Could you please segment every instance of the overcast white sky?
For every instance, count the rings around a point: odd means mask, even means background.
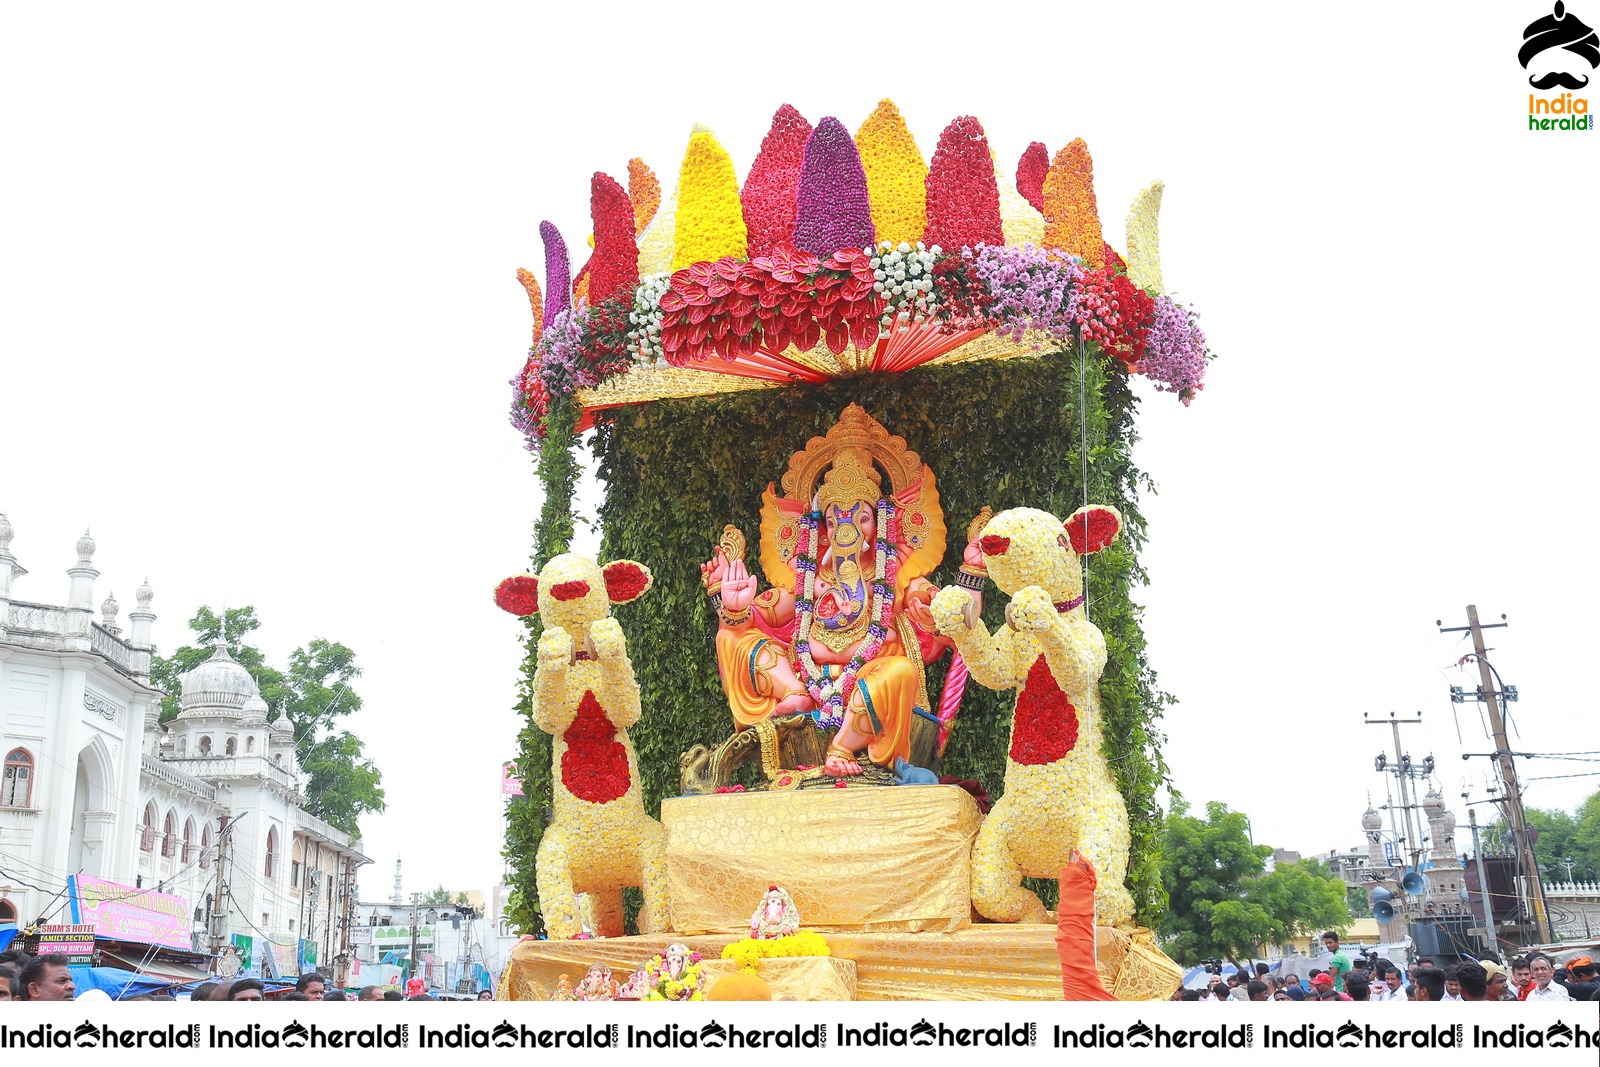
[[[159,645],[181,645],[197,604],[256,605],[273,658],[318,635],[359,652],[365,708],[352,722],[384,773],[390,810],[366,820],[366,897],[388,895],[396,856],[405,857],[406,889],[490,887],[501,874],[498,765],[513,753],[520,626],[489,599],[496,580],[525,567],[537,505],[532,464],[506,420],[507,380],[523,362],[530,322],[515,268],[543,269],[536,224],[552,218],[576,249],[586,235],[589,175],[642,155],[671,186],[692,122],[715,128],[743,175],[780,103],[856,128],[882,95],[896,99],[927,155],[950,118],[976,114],[1008,164],[1035,138],[1055,149],[1081,135],[1093,150],[1101,216],[1116,245],[1135,191],[1164,178],[1161,243],[1167,286],[1198,307],[1218,360],[1192,408],[1149,392],[1137,458],[1150,475],[1147,622],[1153,663],[1172,694],[1166,753],[1183,794],[1248,811],[1257,840],[1310,853],[1353,844],[1389,731],[1363,727],[1362,713],[1425,712],[1409,749],[1437,755],[1447,796],[1485,781],[1487,744],[1472,705],[1462,707],[1459,744],[1446,687],[1478,681],[1453,667],[1466,603],[1513,625],[1492,633],[1493,660],[1520,693],[1515,748],[1543,752],[1600,749],[1591,693],[1597,586],[1593,522],[1597,133],[1528,132],[1520,30],[1549,7],[1534,1],[1411,13],[1396,5],[994,4],[853,10],[832,21],[778,15],[779,5],[611,6],[549,19],[538,5],[119,5],[13,5],[0,44],[0,205],[0,508],[15,525],[21,599],[64,603],[75,540],[87,525],[98,541],[96,599],[153,582]],[[1571,808],[1600,780],[1531,781],[1530,803]],[[1533,761],[1526,776],[1572,774],[1595,765]]]

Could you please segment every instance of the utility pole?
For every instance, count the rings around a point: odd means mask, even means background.
[[[343,899],[341,911],[339,949],[336,959],[337,967],[335,974],[336,984],[342,987],[348,984],[350,965],[350,930],[354,923],[355,869],[355,860],[346,856],[344,869],[342,873],[343,889]]]
[[[1490,889],[1482,856],[1478,825],[1474,808],[1469,803],[1468,808],[1475,860],[1483,906],[1487,938],[1491,951],[1498,956],[1499,948]],[[1464,802],[1467,794],[1463,794]]]
[[[420,892],[412,892],[411,921],[410,925],[411,931],[410,953],[408,960],[408,978],[418,977],[418,929]]]
[[[226,932],[228,915],[225,902],[231,899],[228,875],[228,870],[231,854],[231,827],[229,815],[222,815],[219,820],[219,832],[217,842],[216,873],[216,891],[213,898],[210,920],[210,947],[213,958],[220,957]]]
[[[1415,718],[1399,719],[1396,713],[1391,711],[1386,719],[1372,719],[1369,713],[1363,713],[1366,725],[1389,725],[1392,730],[1395,754],[1392,765],[1384,754],[1375,759],[1375,768],[1380,772],[1388,771],[1396,777],[1400,784],[1403,825],[1406,842],[1405,858],[1412,869],[1420,872],[1422,851],[1422,834],[1420,824],[1415,817],[1416,806],[1412,798],[1410,782],[1414,776],[1432,774],[1433,760],[1431,755],[1421,764],[1414,767],[1410,756],[1402,750],[1399,726],[1405,724],[1420,724],[1422,720],[1420,711]]]
[[[1477,697],[1487,705],[1495,747],[1493,757],[1503,781],[1506,812],[1514,833],[1517,855],[1533,916],[1537,944],[1548,944],[1552,939],[1544,904],[1542,881],[1528,834],[1525,813],[1500,703],[1501,693],[1495,690],[1493,668],[1487,659],[1483,636],[1483,629],[1507,627],[1507,622],[1481,625],[1475,604],[1466,607],[1468,626],[1446,628],[1436,619],[1440,632],[1470,632],[1482,683]]]

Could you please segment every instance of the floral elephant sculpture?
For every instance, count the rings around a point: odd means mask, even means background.
[[[586,893],[596,904],[596,933],[607,937],[623,934],[621,888],[639,885],[645,900],[639,915],[641,932],[664,932],[669,925],[664,828],[643,809],[636,753],[626,732],[641,716],[640,692],[620,625],[610,614],[610,605],[629,602],[647,591],[653,578],[644,565],[623,559],[602,566],[582,555],[564,554],[550,560],[539,575],[524,574],[503,580],[496,592],[497,604],[516,615],[540,614],[544,628],[537,646],[532,713],[537,727],[553,736],[553,819],[545,830],[536,855],[536,882],[548,936],[553,940],[577,937],[582,930],[577,894]]]
[[[974,907],[987,919],[1003,922],[1046,922],[1047,913],[1036,895],[1019,884],[1023,876],[1055,878],[1077,849],[1102,873],[1094,904],[1097,924],[1127,929],[1133,926],[1133,901],[1124,884],[1130,843],[1126,807],[1101,751],[1098,681],[1106,663],[1105,638],[1084,612],[1083,570],[1078,556],[1105,549],[1121,529],[1121,518],[1113,508],[1081,508],[1065,524],[1045,511],[1029,508],[1008,509],[990,520],[975,541],[983,566],[969,547],[969,573],[982,569],[1010,599],[1005,627],[991,635],[978,616],[979,598],[971,581],[941,590],[931,605],[939,632],[953,639],[974,679],[991,690],[1017,689],[1004,793],[986,818],[973,849],[971,882]]]

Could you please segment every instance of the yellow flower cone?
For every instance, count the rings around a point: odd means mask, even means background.
[[[747,234],[737,179],[731,158],[710,131],[702,128],[692,134],[680,171],[676,224],[670,270],[675,271],[696,262],[713,261],[725,256],[743,258],[747,251]]]
[[[921,239],[926,226],[926,187],[927,164],[895,104],[884,98],[861,126],[855,138],[867,181],[872,220],[879,241],[915,243]]]

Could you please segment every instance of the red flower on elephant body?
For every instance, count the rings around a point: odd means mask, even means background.
[[[1009,757],[1020,765],[1041,765],[1057,762],[1074,749],[1078,738],[1079,724],[1075,709],[1051,673],[1045,656],[1040,655],[1031,667],[1022,691],[1017,697]]]
[[[626,747],[616,739],[617,729],[610,721],[592,691],[586,690],[580,702],[576,717],[563,735],[567,747],[561,758],[561,781],[569,792],[579,799],[595,803],[607,803],[626,794],[631,783]]]

